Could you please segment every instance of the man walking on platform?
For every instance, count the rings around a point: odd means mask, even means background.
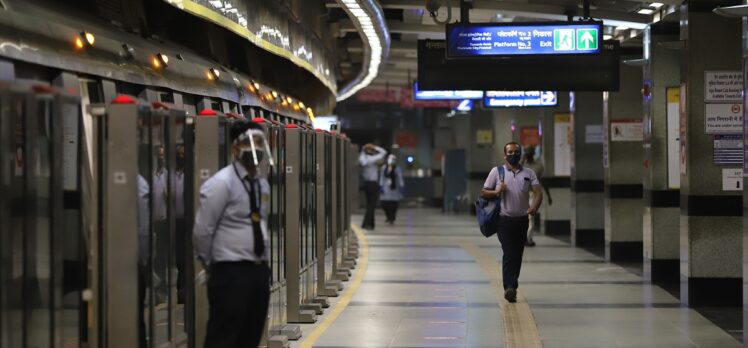
[[[374,214],[379,200],[379,162],[383,160],[387,152],[382,148],[370,143],[363,146],[359,159],[359,163],[364,181],[363,187],[366,197],[366,210],[362,226],[365,229],[373,230],[375,226]]]
[[[481,191],[481,195],[487,198],[500,197],[501,209],[497,235],[500,241],[503,253],[502,264],[503,283],[505,291],[505,299],[510,302],[516,302],[516,297],[523,253],[527,239],[527,232],[529,221],[528,217],[536,213],[543,199],[541,188],[536,175],[532,169],[525,168],[520,165],[521,155],[521,146],[513,141],[504,146],[504,158],[506,162],[503,166],[505,175],[500,174],[498,168],[493,168],[489,174]],[[530,205],[529,195],[532,190],[534,199]]]
[[[203,263],[209,275],[208,283],[209,317],[204,348],[257,347],[262,337],[269,305],[270,271],[268,264],[268,239],[267,224],[270,189],[268,182],[259,171],[259,165],[265,157],[271,158],[262,128],[253,122],[237,121],[231,127],[232,151],[235,161],[218,172],[201,186],[200,205],[196,217],[193,238],[196,255]]]

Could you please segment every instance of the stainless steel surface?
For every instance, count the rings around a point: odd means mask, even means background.
[[[100,178],[105,184],[104,216],[103,251],[104,275],[102,293],[104,302],[102,304],[105,321],[105,346],[115,348],[130,348],[138,345],[137,323],[138,293],[137,283],[138,245],[137,203],[138,183],[137,163],[138,155],[136,146],[138,117],[138,106],[131,104],[107,105],[106,126],[109,130],[106,142],[106,150],[108,157],[104,159],[106,169]]]

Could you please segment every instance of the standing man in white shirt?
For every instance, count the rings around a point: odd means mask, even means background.
[[[359,164],[362,169],[363,182],[363,187],[366,197],[366,210],[362,226],[365,229],[373,230],[375,226],[374,214],[378,203],[379,195],[379,162],[383,160],[387,153],[387,151],[380,147],[370,143],[363,146],[359,159]]]
[[[237,121],[231,127],[232,151],[235,161],[219,171],[202,185],[200,193],[200,203],[193,232],[193,240],[196,255],[210,273],[207,286],[210,311],[204,348],[257,347],[262,337],[269,305],[270,271],[268,264],[269,247],[267,225],[270,189],[268,182],[259,171],[259,164],[271,155],[261,127],[253,122]]]

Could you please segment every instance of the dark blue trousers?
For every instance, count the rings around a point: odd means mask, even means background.
[[[529,220],[527,216],[513,218],[502,216],[500,218],[497,235],[503,251],[502,265],[503,285],[505,289],[511,288],[518,289],[518,280],[520,273],[523,254],[527,237],[527,232],[529,225]]]

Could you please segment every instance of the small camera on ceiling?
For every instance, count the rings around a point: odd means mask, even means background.
[[[441,6],[441,1],[439,0],[426,0],[426,2],[425,7],[431,17],[436,18],[438,14],[438,12]]]

